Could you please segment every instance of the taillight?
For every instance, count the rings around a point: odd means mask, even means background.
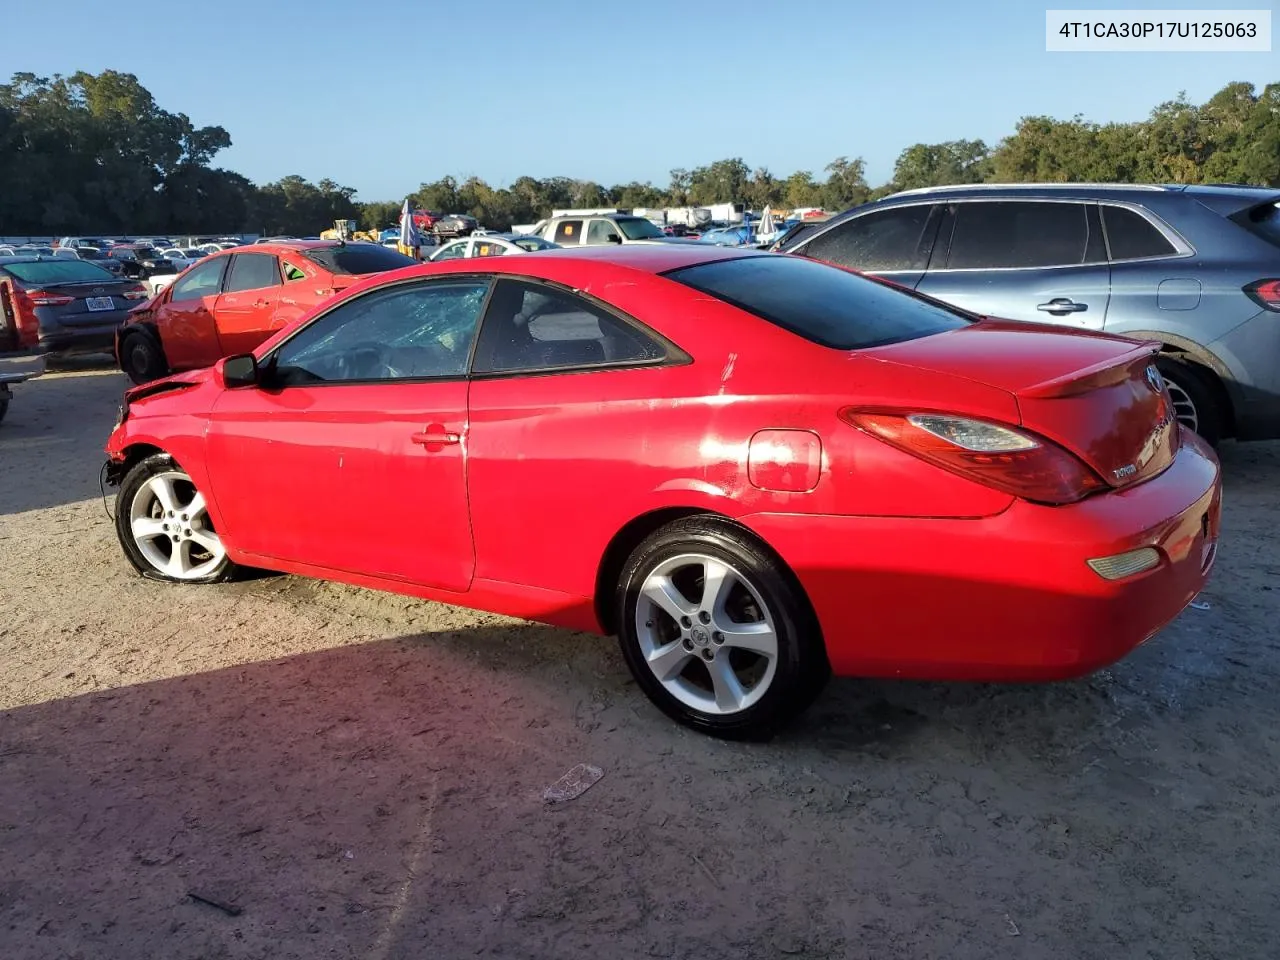
[[[34,312],[34,305],[30,300],[25,291],[16,287],[11,287],[10,305],[13,312],[15,326],[18,332],[20,344],[24,346],[36,346],[39,341],[39,321]]]
[[[1243,288],[1245,293],[1255,302],[1265,309],[1275,312],[1280,312],[1280,279],[1263,279],[1250,284]]]
[[[142,284],[126,290],[121,294],[124,298],[132,301],[147,299],[149,295],[148,291]]]
[[[1032,502],[1059,505],[1076,502],[1106,486],[1099,476],[1069,451],[1043,438],[1012,427],[961,416],[927,413],[905,413],[847,408],[839,412],[843,420],[894,447],[952,473]]]
[[[42,290],[30,290],[24,292],[27,299],[35,306],[64,306],[73,302],[75,297],[68,295],[53,294]]]

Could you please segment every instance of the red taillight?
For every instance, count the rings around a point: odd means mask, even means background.
[[[1244,287],[1244,292],[1254,301],[1265,309],[1275,312],[1280,312],[1280,279],[1266,279],[1257,281]]]
[[[55,294],[41,290],[24,291],[25,298],[35,306],[65,306],[75,301],[75,296]]]
[[[1106,486],[1102,479],[1072,453],[1043,438],[1013,427],[950,414],[890,412],[847,408],[839,412],[843,420],[894,447],[952,473],[1032,502],[1056,505],[1074,503]]]
[[[126,290],[121,294],[126,299],[134,301],[148,299],[149,293],[145,286],[139,285]]]

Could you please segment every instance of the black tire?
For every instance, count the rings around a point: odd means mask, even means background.
[[[134,384],[143,385],[167,375],[169,371],[167,360],[159,340],[153,334],[140,330],[125,332],[121,339],[119,349],[119,359],[120,367]]]
[[[1226,416],[1212,373],[1197,364],[1171,356],[1165,355],[1157,358],[1156,365],[1165,381],[1174,400],[1176,413],[1180,421],[1212,446],[1216,447],[1222,438]]]
[[[717,518],[693,517],[672,522],[652,534],[637,547],[624,566],[617,589],[618,635],[622,654],[636,682],[657,707],[673,719],[700,732],[727,739],[767,739],[811,705],[830,678],[830,667],[819,625],[800,584],[789,570],[749,533]],[[731,657],[723,665],[736,672],[743,658],[727,644],[712,647],[707,627],[696,640],[691,636],[704,621],[692,622],[684,634],[674,617],[648,605],[645,624],[637,622],[642,587],[649,575],[687,555],[699,555],[729,566],[750,585],[733,587],[735,598],[760,614],[750,593],[754,589],[772,622],[776,646],[772,679],[758,696],[753,691],[768,675],[761,665],[767,662],[755,654],[745,654],[748,670],[763,672],[754,685],[739,687],[757,698],[745,708],[719,713],[698,708],[682,700],[660,681],[646,659],[642,630],[664,630],[663,643],[679,641],[691,655],[674,681],[685,689],[713,697],[710,672],[717,656]],[[680,589],[686,600],[700,595],[701,585]],[[693,689],[700,679],[706,690]],[[713,661],[704,664],[699,656]]]
[[[194,568],[199,575],[187,576],[174,576],[156,563],[156,554],[165,555],[158,543],[164,543],[170,556],[173,550],[168,534],[153,541],[155,552],[150,558],[139,545],[133,533],[135,503],[143,496],[153,503],[137,505],[155,522],[176,521],[174,536],[190,540],[191,527],[202,533],[217,534],[211,524],[182,513],[180,503],[189,503],[196,490],[185,472],[168,454],[155,454],[135,464],[125,476],[120,486],[115,505],[115,525],[118,538],[126,557],[138,573],[147,578],[166,582],[187,584],[224,582],[236,576],[240,568],[224,555],[220,561],[203,570],[198,562]],[[157,513],[158,502],[147,486],[151,480],[164,475],[184,478],[173,482],[178,499],[174,512],[177,516],[166,516],[162,506]],[[195,562],[201,552],[212,560],[213,556],[193,540],[187,555]]]
[[[3,421],[7,412],[9,405],[9,399],[6,397],[0,397],[0,421]]]

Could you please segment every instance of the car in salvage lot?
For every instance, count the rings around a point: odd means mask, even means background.
[[[433,251],[427,259],[435,261],[463,258],[497,256],[559,249],[559,245],[551,242],[540,237],[516,234],[487,233],[482,235],[473,235],[448,242]]]
[[[34,341],[32,345],[48,354],[100,353],[112,349],[116,332],[127,318],[130,309],[147,296],[146,288],[137,281],[116,276],[91,261],[73,258],[12,256],[0,258],[0,307],[5,319],[5,329],[15,331],[15,339]]]
[[[1074,678],[1116,661],[1174,619],[1205,585],[1215,560],[1220,518],[1220,468],[1210,447],[1174,419],[1171,398],[1153,363],[1157,346],[1108,335],[984,319],[865,276],[803,258],[690,244],[581,249],[420,265],[362,280],[248,352],[128,391],[106,449],[121,550],[143,576],[178,583],[222,582],[246,566],[338,580],[616,636],[639,687],[671,718],[719,737],[764,737],[809,705],[830,675],[1008,681]]]
[[[253,244],[206,256],[133,312],[115,340],[115,354],[120,368],[137,384],[149,382],[171,372],[206,366],[229,354],[251,350],[276,331],[287,326],[317,304],[364,276],[417,263],[413,258],[375,244],[334,241]]]
[[[1161,343],[1157,364],[1172,394],[1180,420],[1215,445],[1221,439],[1260,440],[1280,438],[1280,234],[1280,190],[1229,185],[1151,185],[1054,183],[952,186],[905,191],[853,209],[812,229],[806,224],[784,237],[774,248],[886,277],[920,292],[982,314],[1109,332]]]

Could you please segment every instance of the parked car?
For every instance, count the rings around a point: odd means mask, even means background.
[[[58,240],[56,245],[58,249],[71,248],[89,247],[101,250],[109,243],[104,238],[83,237],[63,237]]]
[[[508,254],[534,252],[553,249],[559,249],[558,245],[539,237],[515,234],[486,233],[452,241],[448,241],[437,249],[427,258],[432,261],[477,257],[498,256]]]
[[[162,255],[155,247],[139,244],[127,243],[114,245],[107,252],[108,257],[121,263],[124,275],[131,278],[144,280],[156,274],[172,274],[176,272],[176,266]]]
[[[1244,440],[1280,438],[1280,262],[1280,190],[1231,186],[1031,184],[936,188],[903,193],[851,210],[803,237],[783,242],[780,249],[883,275],[926,294],[979,313],[1116,333],[1162,343],[1158,366],[1174,398],[1180,420],[1213,444],[1225,436]]]
[[[124,321],[130,308],[146,296],[145,288],[138,282],[116,276],[92,262],[78,258],[0,257],[0,311],[4,315],[6,329],[16,331],[20,345],[31,346],[34,332],[35,345],[44,352],[59,355],[102,352],[112,347],[116,330]]]
[[[810,704],[830,674],[933,679],[1042,680],[1082,675],[1119,659],[1171,621],[1205,585],[1217,551],[1221,477],[1212,449],[1172,420],[1171,399],[1152,366],[1153,347],[1118,337],[982,319],[884,283],[807,259],[690,243],[486,258],[420,265],[361,281],[256,348],[203,369],[129,391],[108,446],[107,481],[118,486],[116,527],[127,561],[148,578],[184,583],[225,581],[244,565],[360,584],[599,633],[616,633],[637,685],[674,719],[724,737],[765,735]]]
[[[430,230],[439,238],[461,237],[470,235],[479,225],[475,218],[462,214],[452,214],[434,220]]]
[[[206,366],[229,354],[251,350],[277,330],[286,327],[314,306],[365,276],[417,263],[411,258],[378,245],[335,241],[253,245],[207,256],[134,311],[120,332],[115,351],[119,366],[136,384],[146,383],[170,372]]]
[[[70,247],[60,246],[53,251],[57,258],[87,260],[92,262],[118,277],[123,277],[125,273],[124,261],[110,258],[101,249],[85,246]]]
[[[196,250],[185,250],[173,247],[160,250],[160,255],[169,261],[178,273],[186,269],[198,260],[209,255],[204,251]]]
[[[551,218],[540,223],[534,235],[566,247],[612,244],[624,245],[665,243],[676,244],[695,242],[688,239],[668,236],[663,229],[644,217],[618,214],[604,214],[589,216],[566,216]]]

